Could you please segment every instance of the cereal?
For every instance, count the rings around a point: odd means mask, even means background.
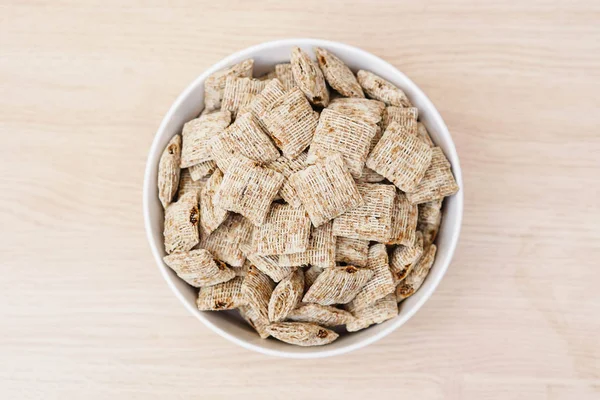
[[[397,191],[395,198],[392,216],[392,227],[391,234],[387,241],[387,244],[401,244],[408,247],[414,243],[418,216],[418,207],[408,201],[405,194]]]
[[[249,265],[241,287],[241,291],[245,299],[247,306],[253,309],[255,313],[263,319],[268,319],[268,312],[269,302],[275,285],[271,279],[265,274],[258,270],[255,266]]]
[[[451,171],[451,166],[440,147],[433,147],[431,162],[422,179],[417,186],[408,191],[407,198],[411,203],[416,204],[427,202],[443,198],[454,194],[458,192],[459,188]]]
[[[304,269],[305,281],[305,293],[310,288],[318,276],[323,272],[323,268],[322,268],[315,266],[311,266],[310,268],[306,268]]]
[[[179,183],[180,173],[181,145],[181,138],[179,135],[175,135],[168,143],[161,156],[158,169],[158,187],[159,199],[165,209],[170,205],[177,191]]]
[[[177,198],[182,198],[186,193],[193,192],[197,194],[198,198],[200,198],[202,188],[206,185],[206,180],[193,180],[190,173],[189,169],[186,168],[181,170],[179,182],[179,187],[177,193]]]
[[[359,268],[352,266],[346,266],[342,267],[335,267],[324,269],[322,273],[317,277],[304,296],[302,301],[306,303],[317,303],[322,305],[343,304],[347,303],[353,300],[358,292],[361,290],[374,275],[374,271],[366,268]]]
[[[412,105],[404,92],[400,89],[388,81],[370,72],[362,70],[359,70],[357,74],[357,78],[360,85],[368,96],[374,99],[384,102],[385,104],[400,107],[411,107]]]
[[[416,124],[418,116],[418,109],[415,107],[410,107],[404,108],[393,106],[387,106],[383,114],[383,117],[381,126],[384,131],[392,122],[396,122],[403,126],[408,126],[412,124]]]
[[[169,205],[165,211],[164,236],[165,251],[169,254],[174,252],[187,251],[191,250],[199,241],[199,236],[198,227],[200,216],[198,208],[198,199],[196,193],[190,192],[182,197],[176,202]]]
[[[308,248],[311,226],[310,220],[306,212],[302,207],[296,208],[287,204],[273,204],[262,225],[254,229],[252,242],[257,255],[268,255],[287,254],[303,252]]]
[[[441,221],[441,208],[443,199],[440,199],[425,203],[422,203],[418,205],[419,212],[417,228],[418,231],[422,232],[423,238],[423,246],[426,248],[434,242],[440,227]]]
[[[402,126],[396,122],[392,122],[385,131],[381,139],[370,154],[366,162],[367,166],[387,178],[403,191],[408,192],[415,189],[425,174],[431,162],[432,150],[413,133],[409,132],[406,127]]]
[[[358,119],[371,124],[379,124],[382,119],[382,114],[385,108],[385,103],[375,100],[360,98],[337,98],[332,100],[327,109],[336,111],[346,115],[355,119]]]
[[[164,257],[165,263],[176,272],[179,277],[191,285],[195,287],[209,286],[227,281],[235,277],[235,272],[229,268],[222,262],[214,260],[211,254],[206,250],[200,249],[183,252],[178,252]]]
[[[185,123],[182,132],[181,168],[186,168],[201,163],[212,160],[212,156],[209,144],[210,139],[220,134],[231,122],[231,114],[227,111],[216,111]]]
[[[313,227],[309,239],[306,251],[292,254],[281,254],[279,257],[279,263],[283,266],[297,266],[310,265],[322,268],[326,268],[335,266],[335,259],[336,239],[333,233],[332,222],[324,224],[317,228]]]
[[[310,163],[319,158],[323,158],[336,153],[341,154],[350,172],[354,178],[360,178],[368,155],[371,141],[375,135],[377,129],[375,125],[359,120],[353,118],[334,110],[327,108],[321,114],[315,133],[314,137],[309,149],[308,163]]]
[[[201,193],[200,200],[200,224],[203,230],[208,234],[212,233],[220,224],[226,220],[229,213],[228,211],[220,207],[215,201],[215,195],[223,180],[223,175],[220,170],[216,170],[207,181]]]
[[[269,82],[261,92],[254,97],[249,107],[251,112],[263,130],[267,130],[264,120],[265,115],[271,110],[273,105],[277,100],[285,95],[285,90],[281,83],[278,79],[274,79]]]
[[[365,308],[353,312],[354,318],[347,323],[346,326],[348,332],[355,332],[366,328],[374,324],[378,324],[393,318],[398,315],[398,307],[395,296],[394,294],[389,294]]]
[[[294,308],[296,308],[302,297],[304,289],[304,274],[302,270],[297,270],[278,283],[273,292],[268,305],[268,317],[270,322],[278,322],[283,321]]]
[[[265,339],[271,335],[266,331],[269,324],[268,319],[262,317],[257,313],[255,309],[247,305],[242,305],[237,308],[241,316],[259,335],[261,339]]]
[[[238,157],[233,160],[224,176],[223,181],[219,188],[216,195],[215,200],[222,208],[241,214],[257,226],[262,225],[269,211],[272,202],[283,183],[284,177],[278,173],[260,165],[254,161]]]
[[[234,118],[238,115],[238,111],[252,102],[253,98],[261,92],[269,82],[243,77],[243,78],[229,76],[231,77],[227,77],[221,107],[225,110],[229,110]]]
[[[245,298],[241,291],[242,283],[245,278],[239,277],[235,277],[227,282],[200,288],[196,303],[199,310],[211,310],[215,311],[233,309],[241,306],[245,304]]]
[[[211,161],[206,161],[192,166],[188,168],[190,173],[191,178],[195,181],[197,181],[209,175],[215,171],[217,167],[217,165],[214,161],[210,160]]]
[[[422,254],[423,250],[423,236],[419,231],[416,236],[415,243],[407,246],[401,245],[397,246],[392,252],[390,258],[390,269],[396,285],[401,281],[404,280],[411,271],[416,261],[418,261]]]
[[[241,267],[244,263],[245,257],[240,248],[240,246],[250,241],[253,227],[251,223],[246,219],[239,215],[230,215],[222,224],[209,235],[203,235],[202,239],[200,243],[200,247],[210,251],[214,257],[234,267]]]
[[[325,306],[313,303],[307,303],[309,304],[304,304],[293,310],[286,316],[288,320],[299,322],[307,322],[326,327],[333,327],[350,323],[354,318],[352,314],[347,311],[331,306]]]
[[[369,249],[369,254],[366,269],[373,271],[373,276],[361,289],[347,306],[346,309],[354,314],[356,312],[372,304],[376,301],[394,292],[395,287],[393,278],[388,263],[388,256],[386,248],[384,244],[379,243],[372,245]]]
[[[338,153],[322,160],[318,160],[316,164],[290,176],[289,181],[296,191],[302,203],[307,211],[314,226],[317,227],[351,209],[363,204],[363,200],[353,179],[346,167],[342,158]]]
[[[274,337],[284,342],[301,346],[315,346],[328,344],[337,339],[339,335],[333,331],[312,323],[296,322],[280,322],[270,324],[267,328],[267,332]]]
[[[205,111],[209,112],[220,108],[223,96],[227,78],[231,76],[238,77],[252,77],[254,61],[255,60],[249,59],[241,62],[230,67],[214,73],[207,78],[205,82]]]
[[[392,232],[392,213],[393,213],[396,190],[393,185],[360,183],[356,185],[364,201],[363,204],[348,211],[333,220],[333,235],[340,237],[345,237],[357,239],[384,242],[389,238]]]
[[[282,267],[279,265],[277,256],[262,256],[258,255],[251,249],[250,245],[247,244],[240,246],[241,250],[248,260],[261,271],[270,277],[273,281],[278,282],[288,276],[296,270],[296,267]]]
[[[336,261],[341,262],[360,267],[366,266],[368,257],[369,247],[369,240],[365,240],[342,237],[337,237],[336,244]]]
[[[417,131],[420,138],[431,147],[434,147],[435,145],[431,138],[427,129],[423,123],[418,121],[417,126]]]
[[[437,248],[433,243],[429,248],[424,251],[422,256],[404,280],[400,282],[396,289],[396,300],[399,302],[411,296],[421,287],[433,264]]]
[[[302,204],[294,187],[290,184],[289,179],[291,175],[304,169],[306,166],[307,153],[301,153],[296,159],[290,159],[284,156],[282,156],[268,164],[266,166],[271,169],[282,174],[285,178],[284,182],[280,190],[279,194],[283,200],[294,207],[298,207]]]
[[[291,68],[295,83],[302,91],[311,103],[318,106],[326,107],[329,102],[329,95],[323,74],[317,64],[311,60],[307,53],[303,51],[298,47],[293,47],[291,54]]]
[[[344,96],[349,97],[355,97],[364,98],[364,93],[356,78],[348,66],[340,59],[325,49],[316,47],[315,50],[317,61],[322,71],[325,78],[331,87]]]
[[[276,64],[275,69],[276,76],[283,86],[286,91],[290,91],[293,87],[297,86],[292,72],[292,67],[290,63],[285,63],[281,64]]]

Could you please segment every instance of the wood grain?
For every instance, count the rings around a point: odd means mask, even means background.
[[[48,1],[0,1],[0,220],[2,225],[0,255],[0,399],[65,399],[262,398],[265,393],[288,398],[351,398],[488,399],[597,399],[600,395],[600,244],[599,170],[600,3],[592,1],[374,1],[171,1]],[[455,139],[464,172],[466,202],[463,231],[454,262],[436,293],[417,315],[400,330],[368,348],[332,359],[299,361],[270,358],[244,350],[216,336],[185,311],[168,289],[154,264],[145,238],[141,210],[141,185],[147,151],[162,117],[180,91],[203,70],[234,51],[268,40],[309,36],[346,42],[379,55],[401,69],[425,91],[441,112]]]

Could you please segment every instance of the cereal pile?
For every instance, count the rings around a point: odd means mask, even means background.
[[[212,75],[205,80],[205,108],[199,117],[186,123],[181,134],[172,138],[161,156],[158,180],[159,198],[165,209],[164,233],[165,263],[190,285],[199,288],[197,305],[200,310],[237,310],[262,339],[270,336],[288,343],[302,346],[325,345],[339,338],[333,327],[343,326],[351,333],[396,317],[399,303],[416,292],[424,281],[434,261],[437,248],[434,242],[440,224],[442,201],[459,190],[445,155],[432,141],[424,125],[418,121],[418,111],[401,89],[371,72],[360,70],[356,75],[335,55],[324,49],[316,48],[316,63],[300,48],[293,48],[290,63],[276,65],[275,70],[255,79],[253,75],[253,60],[247,60]]]

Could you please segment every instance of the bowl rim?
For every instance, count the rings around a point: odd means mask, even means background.
[[[165,281],[185,308],[215,333],[246,349],[267,355],[288,358],[305,359],[320,358],[344,354],[367,346],[385,337],[412,318],[431,296],[445,275],[454,255],[459,239],[462,223],[464,201],[462,175],[459,158],[451,135],[436,107],[420,88],[402,72],[390,63],[371,53],[357,47],[334,41],[312,38],[290,38],[260,43],[236,52],[215,63],[191,82],[175,100],[163,118],[155,135],[146,162],[142,196],[145,232],[155,261]],[[452,227],[446,261],[439,267],[440,273],[417,303],[406,314],[397,317],[384,329],[355,343],[331,350],[319,346],[318,351],[290,352],[264,348],[245,341],[215,325],[188,303],[171,279],[165,266],[158,248],[154,245],[152,236],[150,204],[151,188],[154,183],[152,179],[152,159],[159,151],[159,138],[176,112],[190,93],[210,75],[217,71],[226,67],[238,58],[250,58],[255,52],[281,46],[305,45],[347,50],[378,61],[387,68],[402,76],[413,91],[419,92],[428,109],[428,116],[442,128],[443,134],[449,138],[446,153],[451,162],[453,172],[460,189],[454,196],[457,203],[455,216],[457,221]]]

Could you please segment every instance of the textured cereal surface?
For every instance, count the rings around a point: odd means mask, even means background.
[[[158,193],[159,199],[164,208],[167,208],[172,201],[177,191],[179,183],[180,173],[181,147],[181,136],[175,135],[168,143],[161,156],[158,169]]]
[[[408,201],[405,194],[401,192],[397,192],[395,197],[394,206],[392,214],[392,227],[391,234],[387,242],[389,244],[401,244],[407,246],[414,244],[417,226],[418,214],[418,207]]]
[[[423,251],[423,236],[419,231],[416,236],[415,243],[407,246],[401,245],[392,250],[390,258],[390,269],[396,285],[400,282],[405,279],[421,256]]]
[[[316,346],[328,344],[336,340],[339,336],[336,332],[312,323],[296,322],[280,322],[278,323],[273,323],[268,326],[267,331],[270,335],[281,341],[291,344],[302,346]]]
[[[353,313],[354,318],[347,323],[346,327],[349,333],[364,329],[374,324],[378,324],[398,316],[398,307],[395,296],[394,294],[389,294],[363,309],[357,310]]]
[[[435,260],[435,256],[437,249],[436,245],[431,244],[423,253],[423,254],[407,276],[402,282],[400,282],[396,289],[396,300],[399,302],[411,296],[420,288],[428,274]]]
[[[274,289],[268,305],[268,317],[270,322],[279,322],[285,320],[290,312],[300,303],[304,290],[304,272],[301,270],[295,270],[292,274],[280,281]]]
[[[200,311],[211,310],[215,311],[233,309],[241,306],[245,304],[245,299],[241,289],[244,278],[240,277],[235,277],[227,282],[200,288],[196,304]]]
[[[374,275],[374,271],[367,268],[359,268],[352,266],[345,266],[343,267],[334,267],[325,269],[317,277],[304,296],[302,301],[306,303],[317,303],[322,305],[343,304],[352,301],[359,292]]]
[[[431,162],[423,177],[420,181],[417,186],[407,193],[407,197],[410,202],[414,204],[418,204],[440,199],[454,194],[458,192],[459,188],[455,180],[451,170],[451,166],[440,147],[433,147]]]
[[[241,286],[241,291],[245,299],[247,306],[253,309],[256,315],[260,316],[262,320],[268,319],[268,305],[275,285],[271,279],[265,274],[252,265],[249,265],[245,276]]]
[[[318,106],[326,107],[329,102],[329,94],[322,71],[306,52],[297,47],[293,47],[291,54],[291,68],[295,83],[302,91],[311,103]]]
[[[325,306],[313,303],[309,303],[307,304],[303,304],[293,310],[287,315],[287,319],[291,321],[313,323],[322,326],[329,327],[333,327],[347,324],[354,319],[352,314],[344,310],[331,306]]]
[[[252,77],[254,61],[253,59],[249,59],[243,61],[228,68],[216,72],[207,78],[205,82],[205,110],[207,113],[220,108],[223,96],[227,78],[231,76],[238,77]]]
[[[342,237],[336,237],[336,261],[341,262],[360,267],[366,266],[368,257],[369,247],[369,240],[365,240]]]
[[[210,139],[220,134],[231,122],[231,112],[224,110],[220,110],[212,113],[201,116],[184,124],[182,132],[182,141],[181,168],[190,167],[197,164],[211,160],[212,156],[209,144]]]
[[[368,71],[360,70],[357,74],[357,78],[359,83],[367,95],[372,98],[383,102],[387,105],[402,107],[411,107],[412,105],[406,95],[402,90],[386,80]]]
[[[364,98],[364,93],[356,78],[348,66],[340,59],[332,53],[322,48],[315,48],[315,52],[318,64],[326,80],[330,86],[345,97],[353,97]]]
[[[331,221],[316,228],[312,227],[306,251],[292,254],[283,254],[279,256],[279,264],[285,266],[297,266],[310,265],[322,268],[326,268],[335,266],[335,261],[336,239],[333,233],[332,224]]]
[[[261,226],[255,228],[253,234],[253,245],[255,250],[258,255],[272,255],[298,253],[306,251],[308,247],[311,229],[311,222],[306,212],[303,207],[294,207],[288,204],[282,204],[274,203]]]
[[[253,228],[251,223],[240,215],[232,214],[216,229],[209,235],[203,233],[202,238],[200,243],[200,247],[210,251],[216,259],[223,261],[232,266],[237,267],[242,267],[246,258],[241,249],[241,245],[249,243]]]
[[[228,211],[220,207],[215,201],[216,193],[220,186],[223,180],[223,175],[221,171],[217,169],[208,180],[201,191],[200,200],[200,224],[203,230],[208,234],[212,233],[222,223],[226,220],[229,214]]]
[[[189,251],[199,242],[199,232],[198,228],[200,216],[198,206],[198,198],[196,192],[190,192],[182,197],[176,202],[169,205],[165,211],[164,236],[165,251],[169,254],[174,252]]]

